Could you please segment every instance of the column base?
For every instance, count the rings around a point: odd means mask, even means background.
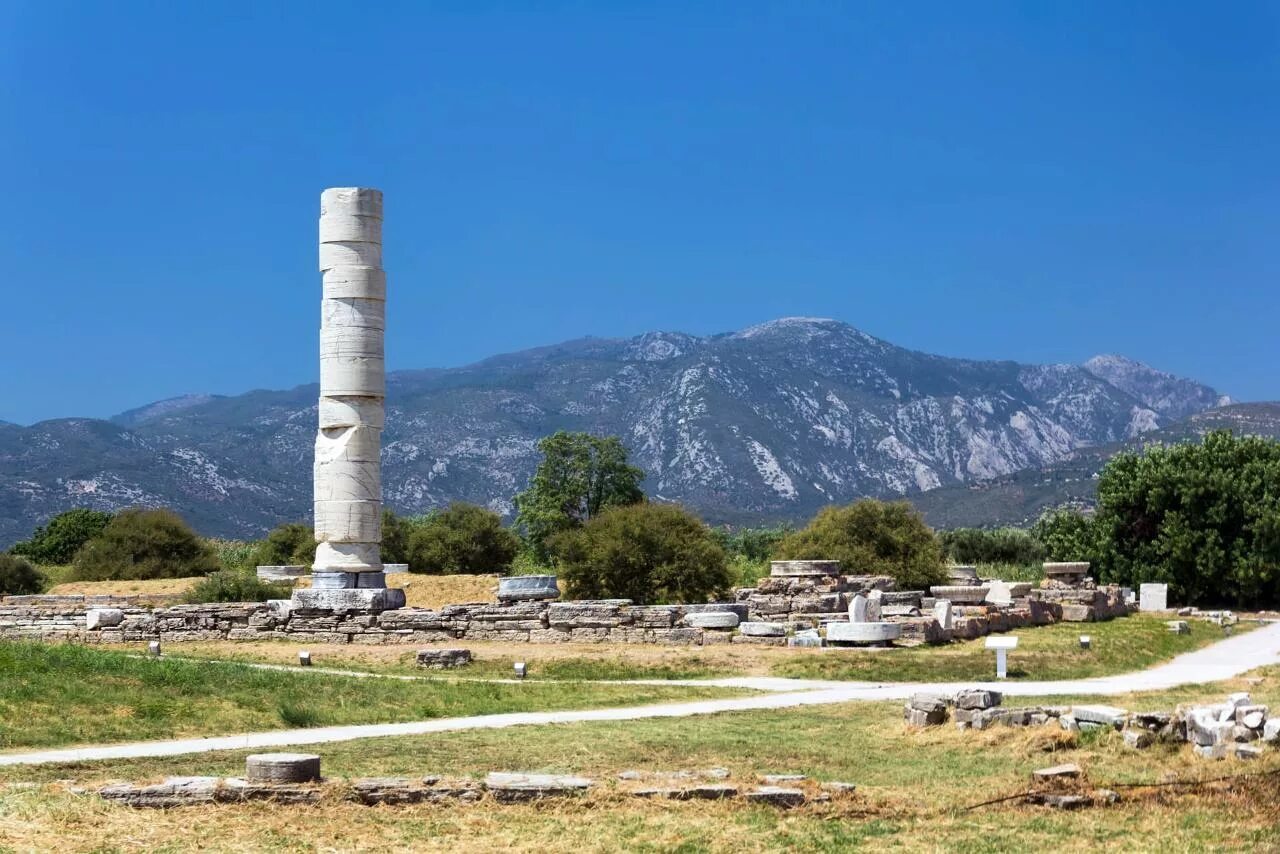
[[[312,589],[293,590],[291,602],[293,609],[343,611],[380,612],[404,607],[406,603],[405,592],[401,589],[390,588],[372,589],[357,589],[353,588],[337,589]]]

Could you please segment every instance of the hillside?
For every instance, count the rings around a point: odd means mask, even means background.
[[[648,476],[648,493],[686,503],[714,521],[746,522],[806,516],[823,504],[867,495],[900,496],[994,481],[1071,460],[1077,452],[1169,427],[1188,412],[1200,412],[1222,399],[1217,391],[1111,356],[1084,366],[962,360],[906,350],[835,320],[788,318],[709,338],[659,331],[628,339],[586,339],[495,357],[464,368],[397,372],[388,376],[388,413],[384,444],[384,500],[399,512],[420,512],[459,498],[508,512],[536,463],[536,441],[559,428],[621,435]],[[78,504],[112,509],[133,504],[173,505],[206,534],[255,536],[281,520],[308,518],[317,388],[312,384],[285,391],[257,391],[230,397],[191,395],[133,410],[113,420],[63,419],[24,427],[0,424],[0,546],[15,541],[51,514]]]

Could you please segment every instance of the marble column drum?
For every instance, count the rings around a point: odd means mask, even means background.
[[[319,264],[323,279],[320,338],[320,386],[319,419],[314,461],[314,495],[316,555],[313,567],[314,589],[377,589],[386,587],[381,560],[381,497],[380,456],[385,390],[384,344],[386,281],[382,265],[382,192],[366,188],[330,188],[322,193],[319,226]]]

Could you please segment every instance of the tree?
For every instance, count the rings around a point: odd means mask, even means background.
[[[1045,551],[1042,543],[1027,530],[1016,528],[985,529],[979,528],[959,528],[941,532],[939,536],[945,553],[948,558],[962,564],[986,564],[995,563],[1025,565],[1037,563],[1044,560]]]
[[[627,463],[627,451],[618,438],[560,431],[538,442],[538,449],[543,455],[528,489],[516,496],[517,522],[538,559],[544,561],[549,558],[548,541],[555,534],[581,526],[608,508],[637,504],[645,499],[640,485],[644,477],[644,471]]]
[[[0,595],[23,595],[40,593],[44,588],[45,578],[32,564],[22,557],[0,554]]]
[[[1171,600],[1194,604],[1232,603],[1246,608],[1280,603],[1280,453],[1280,442],[1258,437],[1236,437],[1226,430],[1206,434],[1201,442],[1152,447],[1143,452],[1120,453],[1109,461],[1099,477],[1096,522],[1102,546],[1100,580],[1134,586],[1144,582],[1169,583]]]
[[[843,507],[827,507],[821,510],[807,526],[783,539],[775,553],[775,558],[785,560],[838,560],[847,574],[892,575],[900,589],[924,589],[931,585],[945,583],[942,549],[938,539],[917,511],[907,502],[887,503],[872,499],[865,499]]]
[[[78,549],[105,528],[112,518],[110,513],[84,508],[75,508],[54,516],[43,526],[37,527],[30,539],[16,544],[10,549],[13,554],[24,556],[39,564],[52,565],[65,565],[71,563]]]
[[[309,566],[313,564],[317,545],[312,527],[302,523],[282,523],[271,530],[265,539],[256,545],[251,562],[251,566]]]
[[[178,515],[168,510],[129,509],[116,514],[102,532],[78,549],[73,564],[73,577],[78,580],[106,580],[172,578],[204,575],[219,569],[217,558],[210,546],[193,532]]]
[[[380,559],[383,564],[403,564],[410,563],[409,554],[409,540],[414,527],[413,521],[399,517],[389,509],[383,508],[381,520],[382,538],[380,548]]]
[[[507,573],[520,547],[519,538],[510,530],[504,527],[500,516],[489,509],[463,502],[453,502],[447,509],[430,514],[415,524],[408,538],[407,554],[410,571],[417,573],[441,574]]]
[[[271,599],[288,599],[292,591],[292,584],[267,582],[258,578],[253,569],[221,569],[204,577],[191,588],[184,597],[186,603],[261,602]]]
[[[1047,559],[1053,561],[1087,561],[1096,566],[1100,565],[1101,548],[1098,526],[1093,518],[1073,509],[1060,509],[1047,512],[1032,527],[1032,535],[1042,546]]]
[[[698,518],[677,505],[643,503],[607,509],[578,528],[566,530],[552,537],[550,545],[569,598],[627,598],[639,603],[667,603],[702,602],[727,591],[730,579],[725,553],[709,529]]]

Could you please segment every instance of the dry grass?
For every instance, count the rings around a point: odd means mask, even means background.
[[[919,731],[902,726],[898,704],[884,703],[720,715],[706,718],[580,724],[501,731],[472,731],[402,739],[377,739],[321,748],[327,773],[334,776],[437,773],[472,777],[497,768],[583,772],[601,782],[585,799],[505,807],[489,803],[366,808],[330,800],[312,808],[255,804],[139,812],[71,792],[68,782],[93,787],[114,778],[147,780],[178,773],[237,774],[243,753],[50,768],[0,769],[0,844],[19,850],[101,850],[104,844],[123,850],[328,851],[332,850],[697,851],[845,850],[863,847],[915,851],[1274,850],[1280,845],[1274,778],[1177,788],[1123,789],[1120,804],[1067,814],[1012,802],[965,812],[966,805],[1027,789],[1030,769],[1066,761],[1081,763],[1094,786],[1280,771],[1280,751],[1254,763],[1198,761],[1185,746],[1128,751],[1113,732],[1083,738],[1051,729],[999,728],[975,733],[947,727]],[[740,786],[748,786],[756,774],[789,771],[859,783],[856,795],[785,811],[730,802],[639,801],[623,795],[614,775],[625,768],[692,769],[727,766]],[[1239,681],[1183,690],[1177,699],[1215,698],[1246,687],[1261,701],[1280,706],[1280,669],[1271,667],[1262,686]],[[1149,695],[1117,698],[1130,709],[1157,705]]]
[[[448,604],[496,601],[497,575],[465,575],[431,576],[401,573],[388,576],[388,586],[404,589],[410,607],[435,608]],[[185,594],[199,581],[199,577],[173,579],[67,582],[54,585],[46,592],[58,595],[157,595]],[[309,586],[309,580],[303,580],[298,586]]]

